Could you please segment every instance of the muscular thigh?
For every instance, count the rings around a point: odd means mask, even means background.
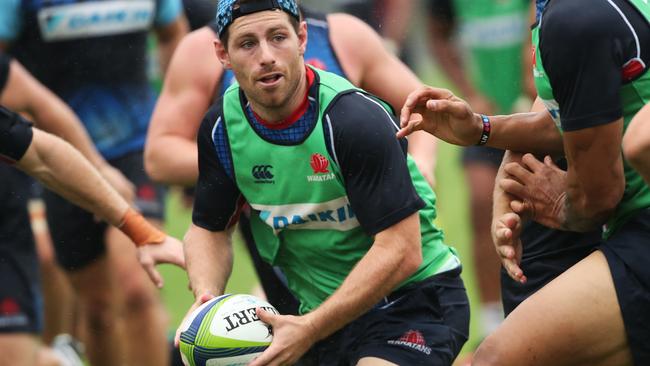
[[[596,251],[569,269],[525,301],[510,314],[499,329],[484,341],[477,352],[475,364],[480,365],[591,365],[631,365],[631,356],[628,349],[625,330],[611,274],[605,257],[600,251]]]

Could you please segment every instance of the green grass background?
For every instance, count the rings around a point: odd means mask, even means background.
[[[460,148],[440,142],[438,152],[436,172],[436,191],[438,198],[438,218],[436,224],[444,230],[447,244],[457,248],[463,264],[463,276],[472,307],[470,338],[465,347],[464,352],[470,350],[481,340],[477,338],[479,320],[478,295],[475,285],[471,244],[472,236],[469,224],[469,205],[466,184],[460,161]],[[160,293],[170,315],[171,333],[179,324],[193,300],[191,293],[188,288],[188,280],[184,271],[168,265],[162,265],[160,269],[165,279],[165,286]],[[231,293],[250,293],[257,283],[257,279],[247,252],[240,238],[236,236],[234,242],[234,261],[233,272],[226,290]],[[166,229],[172,235],[181,239],[191,222],[190,211],[182,205],[178,193],[171,193],[168,199]],[[423,79],[434,85],[447,84],[436,70],[424,72],[431,76]]]

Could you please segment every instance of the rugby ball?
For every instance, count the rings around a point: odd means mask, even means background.
[[[267,302],[251,295],[237,295],[227,294],[212,299],[203,304],[192,312],[181,324],[180,343],[181,358],[186,366],[231,366],[246,365],[263,352],[271,343],[273,337],[271,327],[259,320],[256,314],[256,308],[262,308],[267,311],[277,314],[277,310]]]

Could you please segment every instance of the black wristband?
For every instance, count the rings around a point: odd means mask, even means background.
[[[491,125],[489,117],[485,115],[481,114],[480,116],[483,124],[483,129],[479,140],[476,145],[481,146],[486,144],[489,138],[491,130]]]

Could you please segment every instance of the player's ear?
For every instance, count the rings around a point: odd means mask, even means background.
[[[307,45],[307,38],[308,40],[307,33],[307,25],[305,21],[301,21],[299,25],[298,31],[297,36],[298,34],[299,46],[299,52],[302,57],[305,54]]]
[[[230,59],[225,45],[218,39],[214,41],[215,52],[217,57],[222,64],[225,70],[226,69],[230,69],[231,67]]]

